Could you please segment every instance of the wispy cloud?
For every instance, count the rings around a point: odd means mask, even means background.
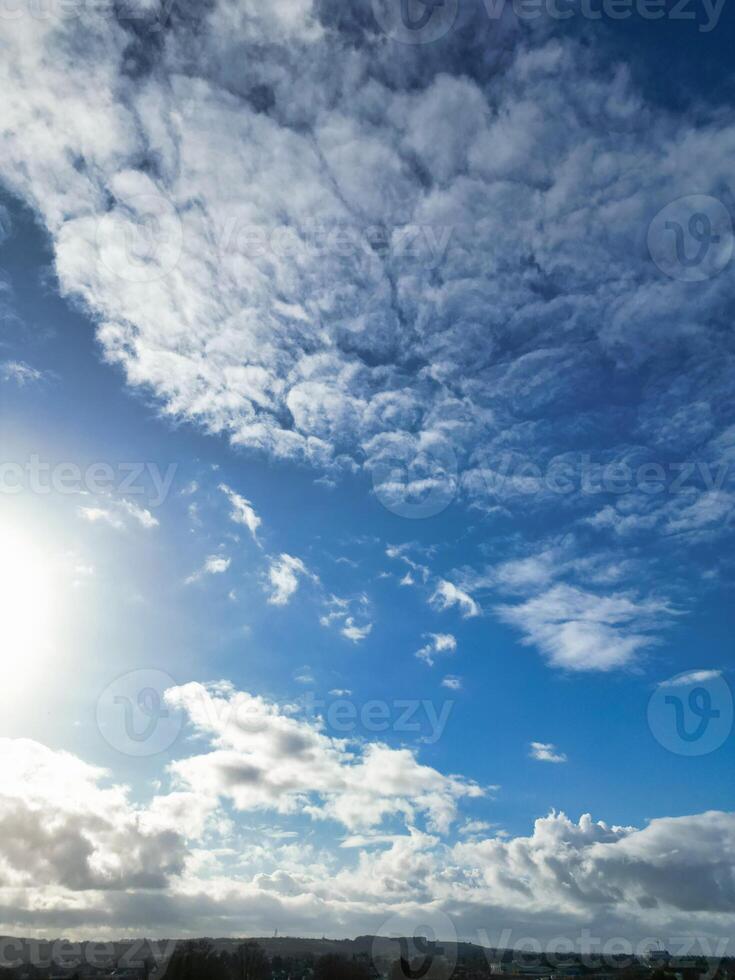
[[[337,627],[342,636],[355,643],[361,642],[369,636],[373,628],[373,624],[369,617],[370,601],[366,593],[362,593],[355,597],[347,598],[330,595],[324,601],[325,610],[320,617],[320,624],[326,628],[331,627]]]
[[[117,530],[124,530],[128,528],[131,520],[147,530],[159,527],[159,521],[150,511],[127,499],[115,500],[110,499],[101,504],[83,505],[78,508],[78,514],[89,523],[104,523]]]
[[[257,534],[259,528],[262,522],[260,517],[256,513],[251,503],[242,496],[224,484],[221,484],[219,488],[227,497],[232,507],[230,517],[233,522],[243,525],[248,528],[253,539],[256,543],[260,544]]]
[[[574,671],[606,671],[626,665],[641,651],[655,644],[658,640],[649,632],[663,625],[674,610],[666,603],[657,599],[640,599],[628,593],[618,592],[601,595],[563,583],[517,605],[501,605],[495,608],[500,619],[521,630],[524,634],[523,643],[538,646],[552,665]]]
[[[566,754],[559,752],[554,744],[534,741],[530,743],[530,757],[538,761],[548,762],[557,764],[564,763],[568,761]]]
[[[438,583],[429,601],[432,606],[442,612],[457,606],[463,618],[470,618],[480,615],[480,608],[476,601],[464,590],[449,581],[442,579]]]
[[[299,587],[299,579],[308,579],[318,583],[318,578],[308,569],[302,560],[283,552],[279,557],[269,559],[269,566],[267,576],[269,593],[268,602],[273,605],[280,606],[286,606]]]
[[[23,361],[8,360],[0,363],[0,378],[6,382],[12,382],[21,387],[40,382],[45,377],[44,373]]]
[[[221,575],[228,571],[231,565],[231,558],[223,555],[210,555],[205,560],[201,568],[185,579],[185,584],[192,584],[199,581],[207,576]]]
[[[681,674],[676,677],[666,680],[660,683],[659,687],[672,687],[689,686],[693,684],[703,684],[722,676],[722,671],[715,669],[703,669]]]
[[[422,660],[430,666],[434,665],[436,656],[443,654],[451,654],[456,652],[457,644],[456,638],[452,634],[436,633],[427,633],[424,638],[428,641],[417,651],[415,655],[418,659]]]

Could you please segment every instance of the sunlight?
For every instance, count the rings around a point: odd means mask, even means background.
[[[0,521],[0,661],[5,685],[15,689],[25,687],[53,647],[56,599],[50,556],[41,549],[31,536]]]

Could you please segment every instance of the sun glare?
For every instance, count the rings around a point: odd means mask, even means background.
[[[0,522],[0,659],[4,683],[14,688],[23,687],[33,677],[35,670],[52,650],[56,599],[50,558],[30,535]]]

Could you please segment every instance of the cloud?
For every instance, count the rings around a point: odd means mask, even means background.
[[[0,377],[7,382],[13,382],[20,387],[39,382],[44,378],[43,372],[22,361],[8,360],[0,363]],[[2,240],[2,216],[0,212],[0,243]]]
[[[294,680],[298,683],[306,685],[315,685],[315,679],[312,670],[309,665],[305,665],[297,670],[294,674]]]
[[[302,560],[283,552],[278,558],[269,558],[268,581],[270,592],[268,602],[273,605],[283,606],[288,604],[298,588],[300,578],[307,578],[317,583],[318,578],[309,571]]]
[[[206,798],[228,798],[239,811],[266,809],[285,814],[300,812],[319,820],[327,818],[338,821],[349,830],[379,826],[389,816],[413,823],[422,814],[430,828],[446,831],[455,818],[459,799],[484,795],[482,789],[470,780],[440,774],[437,770],[419,763],[414,753],[407,749],[393,749],[379,742],[359,746],[326,736],[317,726],[292,716],[260,697],[232,690],[210,691],[195,683],[166,692],[169,705],[183,709],[200,735],[212,741],[211,752],[171,763],[171,770],[183,787]]]
[[[205,699],[199,685],[186,685],[169,693],[169,704],[183,707],[200,737],[211,742],[208,751],[170,764],[177,789],[154,797],[148,805],[133,805],[124,787],[106,785],[108,774],[73,756],[24,740],[0,740],[4,779],[0,796],[0,922],[6,935],[34,926],[49,935],[74,932],[101,939],[114,927],[116,935],[262,933],[276,920],[291,934],[322,934],[320,923],[332,922],[328,935],[375,933],[385,919],[425,921],[427,907],[449,917],[460,934],[496,946],[504,929],[535,936],[542,945],[584,929],[604,940],[624,936],[633,944],[650,935],[727,937],[735,920],[732,855],[735,850],[735,814],[716,811],[651,820],[645,827],[614,826],[585,814],[577,821],[555,811],[536,820],[529,835],[510,836],[482,818],[461,821],[456,844],[442,835],[454,822],[458,802],[478,796],[473,785],[420,764],[412,753],[379,745],[349,746],[263,700],[219,686],[214,702]],[[278,825],[279,814],[292,821],[297,810],[308,819],[337,821],[346,834],[331,847],[317,847],[306,835]],[[247,813],[252,825],[260,812],[267,814],[267,828],[241,825],[233,838],[231,818]],[[415,826],[418,818],[437,825],[430,833]],[[340,860],[343,848],[357,851],[354,861]]]
[[[228,571],[231,565],[231,557],[220,555],[210,555],[205,560],[201,568],[185,579],[185,584],[192,584],[209,575],[221,575]]]
[[[131,804],[124,786],[102,787],[108,773],[62,751],[55,751],[28,739],[0,739],[3,781],[0,791],[0,893],[31,888],[52,896],[63,888],[72,893],[116,891],[165,887],[172,877],[182,873],[186,851],[183,838],[170,823],[152,822],[151,811]]]
[[[126,499],[114,500],[106,499],[102,505],[86,505],[78,508],[78,513],[82,518],[90,523],[105,523],[117,530],[126,530],[129,526],[131,520],[148,530],[159,526],[159,521],[150,511]]]
[[[449,690],[458,691],[462,689],[462,679],[455,675],[447,675],[441,680],[441,685]]]
[[[553,763],[564,763],[568,761],[566,754],[557,751],[556,746],[551,743],[534,742],[530,742],[530,757],[535,760]]]
[[[735,352],[720,324],[733,318],[728,276],[712,276],[701,290],[665,273],[643,250],[651,220],[670,201],[696,192],[719,199],[728,180],[735,143],[735,114],[729,104],[696,113],[647,101],[626,67],[612,62],[601,37],[592,45],[555,33],[545,19],[523,31],[511,15],[489,19],[482,4],[465,5],[457,28],[430,51],[405,45],[400,57],[358,0],[282,3],[269,15],[216,0],[202,17],[175,16],[166,26],[164,62],[154,53],[155,15],[134,26],[99,9],[85,11],[84,33],[59,7],[42,21],[17,18],[7,25],[1,83],[9,111],[0,140],[2,182],[30,206],[49,232],[60,289],[93,316],[103,357],[121,368],[129,386],[152,393],[164,412],[272,460],[304,461],[325,481],[360,472],[389,510],[410,517],[438,513],[455,501],[514,520],[578,522],[604,514],[591,530],[602,540],[656,532],[666,549],[686,548],[686,535],[732,533],[731,487],[697,486],[697,496],[672,506],[667,494],[626,493],[623,507],[601,488],[598,467],[659,463],[671,451],[716,465],[729,450]],[[468,599],[436,598],[477,616],[480,607]],[[505,569],[523,579],[545,568]],[[644,647],[628,636],[629,660]],[[669,562],[666,578],[677,579],[680,562]],[[238,511],[253,535],[254,513]]]
[[[432,606],[441,611],[447,610],[456,605],[459,609],[463,618],[468,618],[480,615],[480,608],[473,598],[466,592],[449,581],[441,579],[429,601]]]
[[[221,484],[219,488],[227,497],[232,507],[231,516],[232,521],[246,526],[250,532],[254,541],[259,544],[257,532],[262,522],[260,517],[256,513],[251,503],[224,484]]]
[[[435,656],[447,653],[455,653],[457,648],[457,642],[455,637],[451,634],[441,634],[429,633],[424,635],[428,641],[421,649],[416,652],[415,656],[431,666],[435,664]]]
[[[516,605],[500,605],[495,609],[501,620],[521,630],[524,634],[523,643],[537,646],[553,666],[573,671],[607,671],[627,665],[638,652],[655,644],[656,640],[649,632],[661,624],[672,611],[666,603],[654,599],[640,600],[629,594],[619,592],[603,596],[564,584],[559,584],[536,596]]]
[[[326,628],[337,626],[341,635],[355,643],[361,642],[372,632],[373,624],[368,618],[370,605],[369,597],[364,593],[360,593],[357,597],[349,598],[344,598],[332,595],[325,599],[324,603],[326,611],[320,616],[320,624]]]
[[[495,929],[523,930],[544,942],[584,926],[603,937],[625,936],[632,942],[649,935],[730,935],[735,917],[735,814],[716,811],[650,820],[644,827],[616,826],[584,815],[577,821],[555,811],[536,820],[529,835],[509,836],[484,819],[458,819],[461,804],[482,801],[482,789],[470,780],[444,775],[404,748],[332,738],[289,706],[282,707],[222,683],[205,688],[197,683],[171,689],[166,696],[169,707],[182,710],[202,749],[169,763],[173,787],[140,804],[104,770],[69,754],[23,739],[0,739],[3,780],[0,797],[0,922],[7,934],[30,924],[53,935],[71,928],[97,938],[114,926],[118,935],[183,931],[206,934],[257,932],[275,917],[292,933],[318,933],[320,921],[337,922],[333,935],[368,933],[392,915],[421,915],[430,906],[450,916],[462,936],[487,929],[489,912]],[[306,832],[278,821],[336,822],[347,834],[342,841],[316,848]],[[359,851],[354,862],[339,860],[341,846]],[[268,834],[253,823],[266,814]]]
[[[674,678],[661,682],[659,687],[671,687],[688,686],[692,684],[701,684],[713,680],[722,676],[722,671],[713,669],[703,669],[681,674]]]
[[[536,820],[533,836],[508,841],[488,840],[457,845],[453,851],[457,861],[475,863],[483,872],[486,900],[491,904],[506,901],[518,911],[540,905],[551,911],[555,904],[561,914],[583,914],[592,919],[604,911],[624,921],[638,915],[653,914],[660,921],[675,912],[706,910],[731,913],[735,909],[734,894],[729,873],[722,879],[723,859],[715,850],[735,831],[735,816],[712,812],[689,817],[656,819],[642,830],[631,827],[613,827],[584,815],[576,824],[560,813]],[[525,868],[530,877],[521,885]]]
[[[366,638],[371,633],[373,626],[372,622],[361,626],[356,625],[355,620],[350,615],[345,619],[343,627],[339,630],[343,636],[355,643],[360,642]]]

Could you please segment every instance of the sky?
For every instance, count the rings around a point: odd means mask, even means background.
[[[0,727],[0,933],[34,936],[350,935],[423,929],[476,942],[665,945],[694,940],[704,952],[722,952],[735,923],[735,803],[732,778],[733,517],[735,513],[735,364],[731,166],[735,145],[730,49],[732,14],[717,0],[671,4],[650,0],[516,1],[273,0],[111,4],[0,2],[0,644],[4,696]]]

